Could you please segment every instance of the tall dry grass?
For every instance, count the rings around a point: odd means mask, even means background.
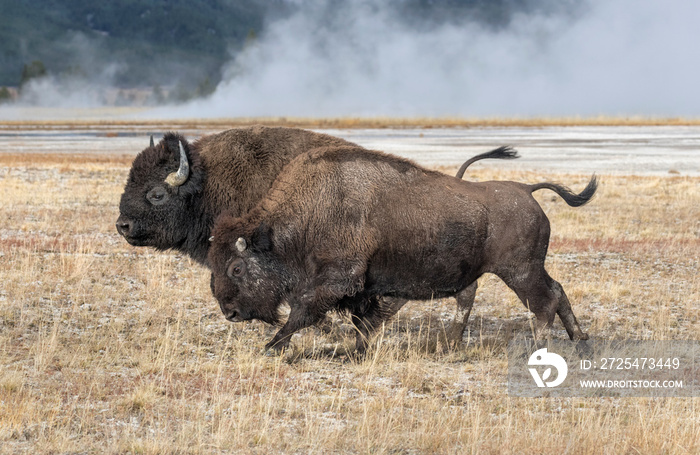
[[[483,277],[465,342],[455,351],[442,350],[440,337],[455,308],[452,301],[410,302],[381,332],[367,358],[359,362],[343,354],[355,337],[345,319],[337,318],[330,336],[308,330],[293,339],[293,349],[280,358],[260,352],[274,330],[259,322],[227,324],[210,294],[207,271],[183,256],[130,247],[117,236],[113,226],[129,163],[120,159],[43,160],[18,156],[0,162],[0,320],[0,453],[339,453],[699,453],[700,447],[698,398],[515,398],[507,396],[505,345],[514,332],[530,330],[527,314],[512,292],[494,277]],[[545,190],[537,194],[552,223],[553,234],[547,268],[563,284],[584,329],[595,337],[628,339],[694,339],[700,333],[698,263],[700,256],[700,178],[603,176],[599,194],[590,205],[574,210]],[[560,180],[578,190],[589,177],[484,170],[472,173],[467,179],[510,178],[523,181]],[[555,337],[566,337],[558,321]]]

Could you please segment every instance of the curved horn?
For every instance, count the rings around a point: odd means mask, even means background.
[[[241,252],[245,251],[247,247],[247,243],[245,239],[243,237],[239,237],[236,242],[235,244],[236,248],[239,252]]]
[[[189,165],[187,157],[184,149],[180,140],[179,144],[180,158],[180,162],[178,171],[172,173],[165,179],[165,183],[169,184],[171,186],[179,186],[183,184],[187,181],[189,174]]]
[[[153,135],[151,135],[150,138],[150,147],[153,148],[155,146],[154,141]]]

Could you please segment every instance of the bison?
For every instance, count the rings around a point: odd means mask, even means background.
[[[493,273],[502,279],[536,317],[537,334],[551,326],[557,313],[571,339],[588,339],[578,324],[562,286],[550,277],[544,267],[550,233],[549,220],[531,193],[541,189],[553,190],[573,208],[589,202],[598,187],[595,175],[579,195],[555,183],[524,184],[510,181],[468,182],[424,168],[405,159],[352,146],[339,146],[314,150],[298,156],[285,167],[261,202],[243,217],[224,214],[216,222],[209,254],[213,292],[227,321],[259,320],[272,324],[280,323],[279,306],[286,301],[290,307],[289,317],[265,348],[285,349],[292,334],[323,319],[329,310],[348,311],[357,329],[356,350],[360,353],[366,348],[368,335],[399,308],[385,303],[380,297],[422,300],[466,294],[465,301],[472,299],[476,281],[483,273]]]
[[[301,153],[317,147],[355,145],[340,138],[294,128],[255,126],[228,130],[217,134],[206,136],[191,144],[181,135],[168,132],[157,145],[153,142],[135,158],[119,205],[120,214],[116,223],[117,230],[131,245],[153,247],[160,250],[175,249],[188,255],[201,264],[206,264],[210,235],[214,220],[224,210],[238,216],[244,214],[262,199],[281,170],[287,163]]]

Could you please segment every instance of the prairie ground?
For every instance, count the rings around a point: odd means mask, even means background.
[[[0,155],[0,356],[0,453],[563,453],[660,453],[683,454],[700,453],[700,402],[697,398],[517,398],[508,396],[506,345],[513,334],[529,330],[528,312],[506,286],[492,275],[482,278],[467,334],[457,350],[444,349],[439,335],[448,327],[455,309],[453,299],[408,303],[379,335],[366,359],[357,361],[342,354],[355,340],[347,320],[337,315],[330,335],[310,328],[292,340],[293,348],[282,356],[267,356],[260,351],[275,329],[258,322],[232,324],[225,321],[209,290],[209,272],[182,255],[131,247],[114,232],[119,198],[132,160],[128,156]],[[548,190],[536,193],[553,226],[547,269],[564,287],[582,327],[593,337],[608,339],[697,339],[700,329],[700,178],[675,176],[651,177],[602,175],[599,193],[589,205],[574,210]],[[530,182],[560,181],[579,191],[590,177],[488,169],[467,174],[468,180],[507,179]],[[553,337],[565,339],[565,331],[557,319]]]

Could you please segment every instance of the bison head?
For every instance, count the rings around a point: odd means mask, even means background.
[[[157,146],[151,137],[151,145],[135,157],[120,203],[120,215],[116,223],[117,231],[131,244],[137,246],[151,246],[159,249],[182,248],[186,241],[197,229],[196,223],[201,222],[201,197],[204,173],[197,154],[183,137],[169,132]]]
[[[246,229],[242,219],[223,215],[215,222],[208,259],[212,271],[211,288],[226,319],[233,322],[255,319],[274,324],[279,322],[278,310],[289,287],[289,276],[283,263],[276,256],[273,250],[271,230],[264,224],[251,229]]]

